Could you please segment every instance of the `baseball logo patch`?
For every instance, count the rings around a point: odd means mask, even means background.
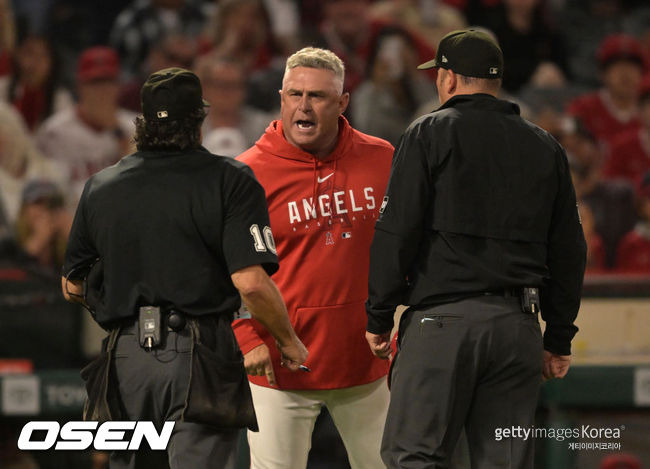
[[[389,197],[387,196],[386,195],[383,199],[382,204],[381,204],[379,212],[380,214],[383,213],[388,203]]]

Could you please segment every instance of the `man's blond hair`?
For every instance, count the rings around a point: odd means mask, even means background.
[[[310,47],[306,47],[296,52],[287,59],[284,75],[286,76],[291,69],[298,67],[303,67],[328,70],[333,72],[335,76],[340,82],[340,91],[343,92],[343,84],[345,76],[345,68],[344,64],[338,56],[331,51],[326,49]]]

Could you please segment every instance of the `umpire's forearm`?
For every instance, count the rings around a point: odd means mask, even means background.
[[[233,283],[240,293],[243,301],[253,317],[265,327],[281,346],[286,346],[295,341],[297,337],[290,323],[286,307],[280,293],[275,284],[260,266],[250,266],[235,272],[232,276]]]

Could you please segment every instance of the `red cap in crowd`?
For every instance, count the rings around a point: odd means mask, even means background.
[[[636,457],[629,454],[620,453],[618,454],[614,454],[606,457],[602,460],[600,465],[600,469],[641,469],[641,465],[640,460]]]
[[[640,42],[634,36],[623,34],[614,34],[606,37],[602,42],[599,47],[597,55],[598,61],[601,67],[604,68],[611,63],[618,60],[627,60],[637,62],[644,67],[644,56]]]
[[[101,46],[96,46],[85,50],[81,55],[79,59],[77,71],[77,78],[79,82],[87,82],[97,80],[114,80],[118,78],[120,71],[120,66],[118,54],[115,50],[109,47]]]

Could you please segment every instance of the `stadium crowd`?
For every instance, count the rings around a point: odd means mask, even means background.
[[[211,107],[203,128],[204,145],[212,152],[235,157],[253,144],[276,115],[284,58],[306,44],[329,48],[346,62],[346,89],[353,97],[346,115],[354,127],[396,144],[410,120],[438,107],[433,73],[416,71],[415,65],[431,57],[440,38],[451,30],[471,26],[487,30],[496,36],[505,54],[504,97],[518,103],[524,116],[549,131],[567,148],[589,247],[588,273],[650,273],[650,8],[641,1],[609,0],[427,0],[423,1],[357,0],[298,1],[294,0],[124,0],[112,2],[89,1],[80,6],[69,0],[0,1],[0,234],[15,241],[28,258],[55,272],[60,266],[60,244],[86,179],[100,169],[112,164],[132,150],[133,119],[140,110],[139,89],[150,72],[169,66],[191,67],[201,78]]]

